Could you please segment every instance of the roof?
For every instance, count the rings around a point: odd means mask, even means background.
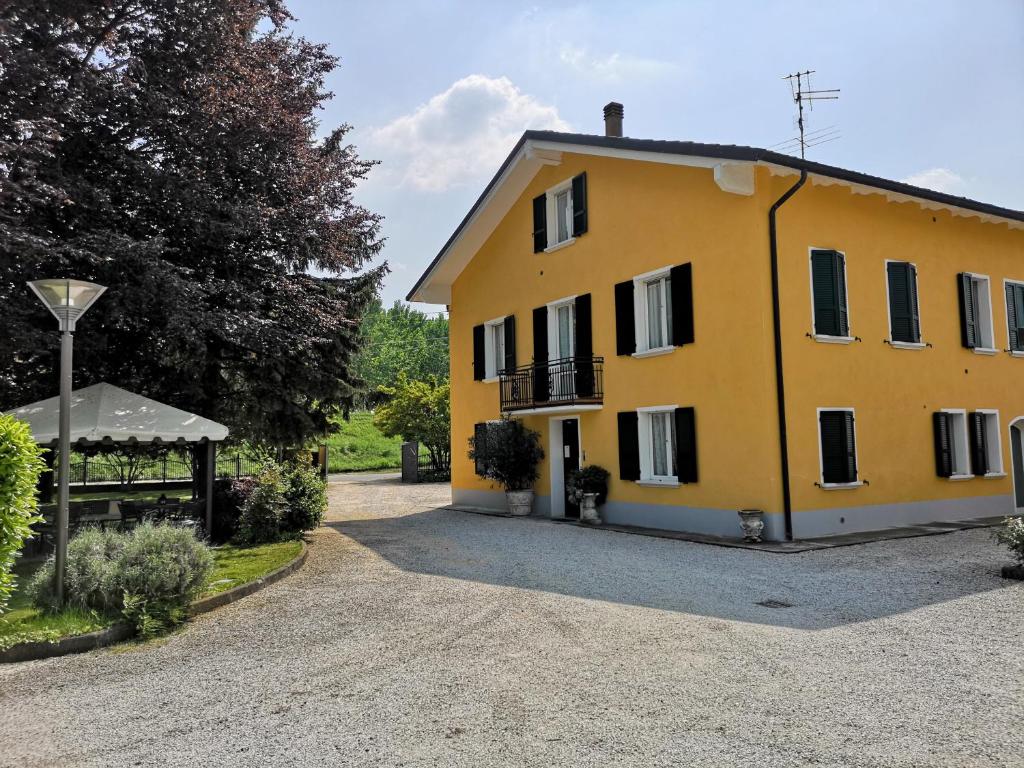
[[[525,132],[460,224],[406,296],[408,301],[425,300],[415,298],[422,288],[501,184],[516,161],[521,159],[528,145],[567,145],[598,150],[656,154],[764,164],[793,170],[915,199],[1012,222],[1024,223],[1024,212],[932,190],[868,174],[806,160],[756,147],[702,143],[685,141],[670,141],[531,130]]]
[[[228,428],[211,420],[130,392],[107,383],[100,383],[72,392],[71,400],[71,441],[99,442],[108,439],[114,442],[150,442],[157,440],[167,443],[178,442],[223,441],[228,435]],[[53,397],[7,412],[29,424],[34,438],[38,444],[48,444],[58,439],[59,397]]]

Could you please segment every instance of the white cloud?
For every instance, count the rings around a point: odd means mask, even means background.
[[[900,180],[905,183],[933,190],[938,192],[957,195],[964,195],[967,184],[965,179],[949,169],[940,167],[922,171]]]
[[[523,132],[528,129],[569,130],[568,124],[560,118],[555,107],[542,104],[534,97],[521,91],[506,77],[492,78],[474,73],[457,81],[445,91],[430,98],[428,102],[373,132],[372,142],[385,153],[385,168],[392,163],[400,169],[401,182],[424,190],[440,191],[456,185],[475,182],[495,171]]]
[[[627,55],[615,52],[603,57],[592,55],[584,48],[567,45],[560,50],[560,60],[571,68],[584,75],[603,82],[614,83],[662,77],[678,72],[679,68],[676,63]]]

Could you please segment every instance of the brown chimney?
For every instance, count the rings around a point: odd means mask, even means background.
[[[623,121],[624,109],[622,103],[610,102],[604,107],[605,135],[611,137],[623,137]]]

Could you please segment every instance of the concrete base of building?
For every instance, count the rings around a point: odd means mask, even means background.
[[[793,512],[794,539],[805,540],[943,522],[978,520],[1016,513],[1011,495],[990,496]],[[736,510],[676,506],[610,501],[599,509],[604,520],[608,525],[671,531],[731,539],[743,538]],[[496,514],[508,514],[508,508],[504,493],[499,491],[452,488],[453,506]],[[780,542],[785,540],[784,516],[780,513],[765,513],[763,540]],[[534,502],[533,517],[550,518],[551,506],[550,496],[536,496]]]

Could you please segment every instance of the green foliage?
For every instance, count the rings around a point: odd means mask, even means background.
[[[360,334],[362,349],[356,358],[355,367],[357,375],[365,382],[367,393],[363,398],[365,405],[373,406],[383,399],[377,395],[382,387],[393,385],[401,372],[414,380],[425,380],[431,377],[446,380],[449,376],[448,318],[442,316],[432,317],[397,301],[390,309],[384,309],[377,299],[368,309],[363,319]]]
[[[387,267],[363,268],[381,252],[380,217],[354,202],[354,190],[373,168],[346,139],[349,126],[320,126],[318,116],[331,96],[324,82],[339,62],[326,48],[294,34],[282,0],[137,0],[114,3],[87,0],[0,3],[0,167],[4,185],[0,200],[0,302],[4,309],[0,349],[0,409],[49,396],[60,351],[54,321],[25,286],[26,280],[69,273],[110,287],[80,323],[75,345],[77,386],[105,380],[228,424],[235,436],[293,445],[322,434],[362,386],[352,368],[362,315],[377,290]]]
[[[387,401],[379,406],[374,416],[374,422],[386,436],[400,435],[405,441],[417,441],[427,448],[431,459],[432,467],[437,470],[447,469],[450,465],[450,440],[451,428],[450,405],[450,387],[448,381],[432,377],[425,380],[410,380],[404,372],[399,372],[395,385],[381,387],[381,392],[387,396]]]
[[[286,489],[282,468],[275,463],[266,463],[257,476],[249,494],[242,505],[237,537],[237,541],[241,544],[249,546],[277,541],[281,535],[283,518],[286,507],[285,495]]]
[[[70,609],[108,614],[119,612],[145,637],[167,630],[184,620],[189,603],[203,590],[213,567],[213,558],[208,547],[197,539],[192,531],[171,526],[145,523],[126,533],[86,529],[72,539],[68,548],[68,567],[64,590]],[[54,610],[52,588],[55,564],[52,556],[32,579],[29,592],[36,604]]]
[[[348,420],[337,420],[337,430],[327,438],[329,472],[340,472],[363,471],[395,468],[401,465],[401,438],[384,436],[373,421],[373,414],[366,412],[352,413]]]
[[[496,482],[507,491],[527,490],[532,488],[538,477],[538,466],[544,456],[539,433],[526,427],[522,421],[505,417],[499,422],[489,423],[484,433],[483,445],[478,445],[475,436],[469,438],[469,458],[480,465],[484,476]]]
[[[1020,564],[1024,565],[1024,517],[1007,517],[1003,526],[994,530],[994,536],[999,543],[1008,547],[1014,557]]]
[[[31,526],[42,519],[37,513],[36,488],[39,476],[46,467],[42,459],[42,451],[34,442],[28,425],[9,415],[0,413],[0,614],[4,613],[15,584],[13,569],[14,562],[26,539],[32,535]]]
[[[237,535],[243,507],[257,481],[253,478],[228,479],[221,478],[214,481],[213,494],[213,517],[210,538],[214,543],[221,543],[229,541]]]
[[[285,490],[284,495],[287,506],[282,522],[283,531],[288,534],[295,534],[314,529],[320,525],[328,503],[326,485],[317,470],[309,464],[301,461],[292,463],[287,467],[284,477]]]
[[[572,473],[566,482],[566,488],[573,501],[578,504],[583,500],[583,495],[587,493],[597,493],[596,503],[600,506],[604,504],[607,499],[608,485],[611,474],[605,469],[597,465],[588,465]]]

